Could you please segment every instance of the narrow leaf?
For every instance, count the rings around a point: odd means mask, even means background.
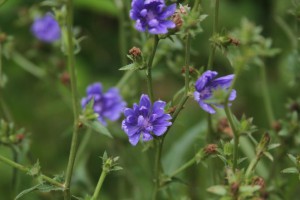
[[[35,190],[37,190],[37,188],[42,184],[37,184],[39,185],[36,185],[32,187],[25,190],[24,190],[15,197],[15,200],[16,200],[29,193]]]
[[[84,120],[81,122],[84,122],[82,123],[96,132],[107,136],[111,138],[113,138],[111,134],[107,128],[98,121],[94,120],[96,121],[88,121]]]
[[[206,190],[209,192],[213,193],[217,195],[223,196],[226,195],[227,191],[225,187],[226,186],[220,185],[217,185],[210,187]]]
[[[283,173],[287,173],[298,174],[299,172],[296,167],[289,167],[291,168],[287,168],[281,171]]]

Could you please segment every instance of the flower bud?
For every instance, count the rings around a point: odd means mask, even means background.
[[[208,155],[215,154],[217,151],[218,146],[215,144],[208,144],[204,149],[205,154]]]
[[[2,43],[6,41],[7,37],[8,36],[4,33],[0,33],[0,43]]]
[[[141,48],[136,47],[132,47],[129,51],[129,53],[133,58],[137,58],[141,56],[142,54],[141,50],[139,49]]]

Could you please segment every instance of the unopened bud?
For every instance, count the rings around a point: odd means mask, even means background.
[[[261,187],[261,189],[265,188],[265,182],[263,178],[261,177],[254,177],[252,180],[252,185],[257,185]]]
[[[218,146],[215,144],[208,144],[204,149],[205,154],[208,155],[215,154],[217,151]]]
[[[272,129],[277,132],[279,132],[280,131],[282,127],[281,128],[281,123],[278,121],[274,121],[272,124]]]
[[[140,57],[142,53],[140,49],[141,48],[133,47],[129,50],[129,54],[134,58]]]
[[[60,76],[60,80],[63,85],[69,85],[70,83],[70,76],[68,72],[63,72]]]
[[[267,150],[270,140],[270,135],[267,133],[265,133],[259,143],[256,149],[256,151],[257,155],[261,155],[262,154]]]
[[[225,118],[221,118],[218,122],[218,123],[217,127],[219,132],[225,133],[227,135],[231,138],[233,138],[233,132],[228,122],[227,118],[223,117]]]
[[[22,142],[24,140],[25,136],[24,134],[17,134],[16,136],[17,142]]]
[[[239,183],[235,182],[231,184],[231,188],[230,188],[233,195],[233,196],[237,196],[239,189]]]
[[[4,33],[0,33],[0,43],[6,42],[4,41],[7,39],[7,35]]]

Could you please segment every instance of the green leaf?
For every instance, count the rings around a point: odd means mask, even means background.
[[[111,134],[107,128],[98,121],[94,120],[96,121],[92,121],[82,120],[82,123],[96,132],[107,136],[111,138],[113,138]]]
[[[227,194],[227,191],[225,186],[221,185],[214,185],[216,186],[209,187],[207,190],[207,191],[217,195],[223,196]]]
[[[116,171],[123,170],[123,168],[119,166],[117,166],[113,167],[110,171]]]
[[[297,165],[297,158],[291,154],[288,154],[289,159],[296,165]]]
[[[39,160],[37,160],[37,162],[28,170],[27,174],[31,176],[36,176],[40,174],[40,170],[41,168],[39,162]]]
[[[276,144],[271,144],[268,146],[268,150],[271,150],[276,148],[280,146],[282,144],[278,143],[274,143]]]
[[[24,190],[15,197],[15,200],[16,200],[29,193],[35,190],[37,190],[37,188],[41,185],[43,184],[39,184],[37,185],[36,185],[32,187],[25,190]]]
[[[42,184],[40,184],[37,188],[38,191],[43,192],[58,191],[63,191],[63,188],[52,185],[51,185],[44,183]]]
[[[240,193],[244,193],[243,195],[249,196],[253,195],[253,193],[257,191],[262,187],[258,185],[251,186],[249,185],[244,185],[246,186],[241,186],[239,187],[239,191]]]
[[[273,162],[274,160],[273,156],[268,152],[264,152],[263,154],[271,161]]]
[[[291,168],[287,168],[281,171],[282,173],[286,173],[297,174],[299,173],[298,169],[295,167],[289,167]]]
[[[126,65],[120,68],[119,70],[128,71],[134,71],[139,69],[139,65],[136,63],[132,63],[127,65]]]

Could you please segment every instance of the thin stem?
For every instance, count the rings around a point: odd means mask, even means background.
[[[66,23],[67,46],[68,58],[68,67],[70,75],[71,83],[72,99],[72,103],[74,119],[74,123],[73,132],[70,151],[67,169],[66,175],[65,186],[66,188],[64,196],[65,200],[71,199],[70,198],[70,184],[72,176],[73,169],[75,161],[78,144],[78,128],[79,111],[78,106],[77,87],[76,79],[75,64],[74,50],[72,24],[73,26],[73,0],[67,0],[66,5],[67,14]]]
[[[0,91],[2,87],[2,45],[0,41]]]
[[[234,172],[237,166],[238,154],[239,135],[239,134],[236,128],[230,111],[228,103],[225,103],[224,107],[227,118],[229,122],[229,123],[234,135],[234,141],[233,158],[233,170]]]
[[[214,13],[213,30],[212,37],[217,34],[218,29],[219,13],[219,0],[215,0],[215,8]],[[206,69],[212,69],[213,61],[215,55],[216,47],[213,43],[211,46],[208,62]]]
[[[0,161],[1,161],[19,170],[27,173],[30,169],[30,168],[24,166],[9,159],[1,155],[0,156]],[[51,184],[61,188],[65,189],[65,186],[61,183],[45,175],[41,174],[40,176],[43,180],[49,182],[47,183],[51,183]]]
[[[154,186],[154,190],[152,194],[152,200],[156,200],[158,195],[158,191],[160,186],[160,179],[159,179],[161,171],[161,156],[163,144],[164,141],[163,138],[159,138],[156,143],[156,148],[155,165],[155,175]]]
[[[125,84],[131,77],[134,73],[133,72],[135,71],[127,71],[122,77],[116,85],[116,87],[120,89],[121,90],[123,86],[127,85]]]
[[[126,63],[126,48],[127,50],[126,44],[126,40],[125,25],[124,9],[125,9],[123,1],[116,1],[116,3],[119,8],[120,13],[119,16],[119,46],[121,62],[121,63],[123,67]]]
[[[255,168],[260,158],[260,156],[256,155],[255,158],[252,159],[246,171],[245,176],[247,179],[253,170],[254,171]]]
[[[152,82],[152,66],[155,55],[159,41],[159,38],[156,34],[154,37],[154,44],[153,49],[148,61],[147,67],[147,71],[146,73],[147,77],[147,81],[148,91],[150,98],[153,103],[154,99],[154,96]]]
[[[190,46],[191,48],[190,41],[190,35],[188,32],[186,35],[185,55],[185,96],[187,96],[189,91],[189,70],[190,54]]]
[[[271,104],[270,96],[268,90],[266,76],[266,70],[264,64],[263,66],[259,66],[260,70],[261,79],[262,85],[262,92],[264,103],[264,105],[266,109],[268,119],[269,127],[272,127],[272,125],[274,121],[274,116]]]
[[[102,173],[101,174],[95,190],[93,195],[91,199],[92,200],[97,200],[99,196],[100,192],[102,186],[106,176],[107,176],[107,174],[106,170],[102,170]]]
[[[17,188],[18,178],[18,172],[16,168],[13,168],[12,175],[13,173],[12,180],[12,188],[14,194]],[[17,163],[18,161],[18,153],[14,146],[12,144],[10,147],[13,157],[13,161]]]
[[[176,170],[173,172],[172,172],[170,176],[171,178],[175,176],[191,166],[196,163],[196,159],[195,157],[191,159]]]

